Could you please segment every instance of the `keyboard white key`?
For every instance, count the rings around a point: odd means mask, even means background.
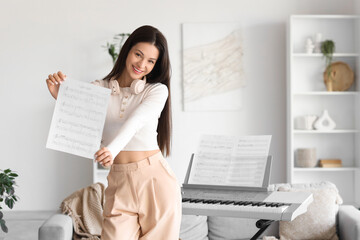
[[[207,213],[204,215],[209,215],[220,216],[224,215],[229,216],[229,214],[240,217],[256,218],[271,219],[281,219],[281,215],[288,207],[288,205],[276,206],[268,206],[264,205],[260,206],[245,205],[237,205],[233,203],[229,204],[225,204],[215,203],[217,204],[210,203],[196,202],[198,203],[186,201],[183,204],[183,211],[187,212],[189,211],[194,213],[196,212]]]

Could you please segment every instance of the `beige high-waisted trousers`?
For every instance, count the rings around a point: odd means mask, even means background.
[[[135,163],[121,164],[113,164],[107,178],[108,182],[108,186],[105,191],[105,202],[103,215],[104,217],[101,239],[106,240],[178,240],[181,220],[181,196],[180,187],[174,174],[160,152],[154,155]]]

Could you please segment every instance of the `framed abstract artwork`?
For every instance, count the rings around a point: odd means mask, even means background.
[[[182,25],[183,41],[183,102],[185,111],[232,111],[241,110],[242,106],[242,91],[246,84],[243,69],[243,49],[241,24],[237,23],[185,23]]]

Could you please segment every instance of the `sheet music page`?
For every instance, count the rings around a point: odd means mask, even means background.
[[[227,185],[232,186],[242,186],[261,187],[263,182],[270,145],[271,139],[271,135],[247,136],[239,136],[241,137],[231,136],[205,135],[201,137],[197,153],[195,153],[189,179],[189,184]]]
[[[95,153],[100,147],[103,129],[111,90],[88,83],[71,79],[67,79],[60,87],[56,103],[50,128],[46,147],[52,149],[80,156],[93,159]]]

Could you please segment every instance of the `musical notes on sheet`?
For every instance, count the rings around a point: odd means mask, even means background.
[[[240,136],[242,137],[230,136],[205,135],[201,138],[197,153],[195,153],[188,183],[195,184],[225,185],[238,186],[246,186],[257,187],[262,186],[270,145],[271,136]]]
[[[49,133],[46,147],[52,149],[61,151],[88,158],[93,158],[94,154],[100,147],[102,135],[110,94],[110,89],[97,86],[84,82],[68,79],[60,86],[60,87]]]

